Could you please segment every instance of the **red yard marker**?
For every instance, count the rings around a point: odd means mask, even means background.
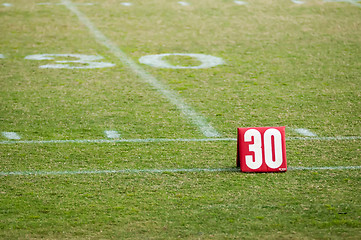
[[[285,134],[285,127],[258,127],[256,128],[238,128],[237,153],[237,166],[240,167],[242,172],[285,172],[287,169],[286,153]]]

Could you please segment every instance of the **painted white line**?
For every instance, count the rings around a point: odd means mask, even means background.
[[[193,124],[197,126],[204,136],[209,137],[219,137],[220,135],[206,120],[203,116],[200,115],[183,101],[179,95],[174,91],[170,89],[144,70],[130,58],[112,42],[97,28],[93,24],[88,18],[88,17],[78,10],[78,8],[69,0],[62,0],[62,3],[72,12],[77,16],[80,22],[84,24],[99,43],[109,49],[111,53],[115,56],[125,65],[135,73],[145,82],[151,85],[155,89],[159,92],[165,97],[183,113]]]
[[[91,140],[91,139],[69,140],[40,140],[38,141],[34,140],[12,141],[0,141],[0,144],[14,144],[18,143],[25,144],[47,144],[68,143],[149,143],[170,142],[200,142],[221,141],[236,141],[236,139],[232,138],[217,138],[195,139],[163,139],[161,138],[157,139],[152,138],[148,139],[95,139]]]
[[[286,140],[311,140],[328,141],[333,141],[352,140],[361,140],[361,136],[337,136],[335,137],[287,137]]]
[[[304,4],[304,2],[303,1],[295,0],[291,0],[293,3],[298,4]]]
[[[237,141],[237,138],[210,138],[196,139],[198,138],[190,139],[185,139],[181,138],[177,139],[155,138],[149,138],[147,139],[86,139],[64,140],[32,140],[10,141],[0,141],[0,144],[53,144],[72,143],[76,143],[80,144],[87,143],[95,143],[99,144],[106,143],[149,143],[172,142],[201,142],[224,141]],[[339,136],[337,137],[287,137],[286,140],[289,141],[314,141],[312,140],[319,141],[340,141],[357,140],[361,140],[361,136]]]
[[[179,4],[183,6],[189,6],[191,5],[187,2],[182,1],[178,1],[178,5]]]
[[[242,1],[241,1],[234,1],[235,4],[240,5],[245,5],[249,3]]]
[[[19,140],[22,138],[15,132],[2,132],[2,135],[7,138],[10,139],[15,140]]]
[[[309,130],[304,128],[296,128],[298,129],[294,129],[294,131],[304,136],[313,137],[317,137],[317,135]]]
[[[0,172],[0,176],[23,175],[67,175],[90,174],[124,174],[128,173],[128,174],[151,173],[164,173],[168,172],[172,173],[181,172],[211,172],[234,171],[240,171],[240,168],[217,168],[213,169],[209,168],[193,168],[191,169],[135,169],[113,170],[90,170],[68,171],[27,171],[5,172]]]
[[[10,3],[3,3],[2,5],[6,7],[12,7],[14,5]]]
[[[51,175],[69,175],[92,174],[138,174],[147,173],[151,174],[162,173],[175,173],[198,172],[240,172],[240,168],[181,168],[179,169],[131,169],[109,170],[80,170],[70,171],[72,170],[66,171],[20,171],[4,172],[0,172],[0,176],[21,176],[34,175],[38,176]],[[323,170],[356,170],[361,169],[361,166],[337,166],[315,167],[295,167],[289,166],[288,169],[290,171],[304,171],[308,170],[312,171]]]
[[[121,138],[121,135],[117,132],[119,131],[109,130],[108,131],[104,131],[104,132],[108,139],[109,138],[113,139],[117,139]]]
[[[128,2],[123,2],[119,4],[122,4],[120,5],[127,6],[132,6],[132,3]]]
[[[354,170],[361,169],[361,166],[330,166],[312,167],[301,167],[303,166],[294,167],[290,166],[289,168],[288,166],[288,170],[294,171],[297,170],[312,170],[310,171],[319,170]]]

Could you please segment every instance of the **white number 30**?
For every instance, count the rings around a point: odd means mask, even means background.
[[[86,69],[99,68],[112,67],[116,64],[106,62],[96,61],[104,58],[101,56],[95,55],[73,54],[36,54],[34,55],[30,55],[25,57],[25,59],[32,60],[53,60],[57,64],[48,64],[39,66],[39,68],[44,68],[65,69]],[[67,60],[55,60],[55,58],[70,58],[74,58]]]

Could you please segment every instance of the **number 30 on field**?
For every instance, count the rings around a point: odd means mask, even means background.
[[[242,172],[282,172],[287,171],[285,138],[285,127],[262,127],[258,128],[238,128],[237,157],[237,166],[240,167]]]

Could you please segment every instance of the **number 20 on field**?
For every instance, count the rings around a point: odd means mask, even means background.
[[[261,127],[257,128],[238,128],[237,155],[237,166],[240,167],[242,172],[284,172],[287,170],[285,136],[285,127]]]

